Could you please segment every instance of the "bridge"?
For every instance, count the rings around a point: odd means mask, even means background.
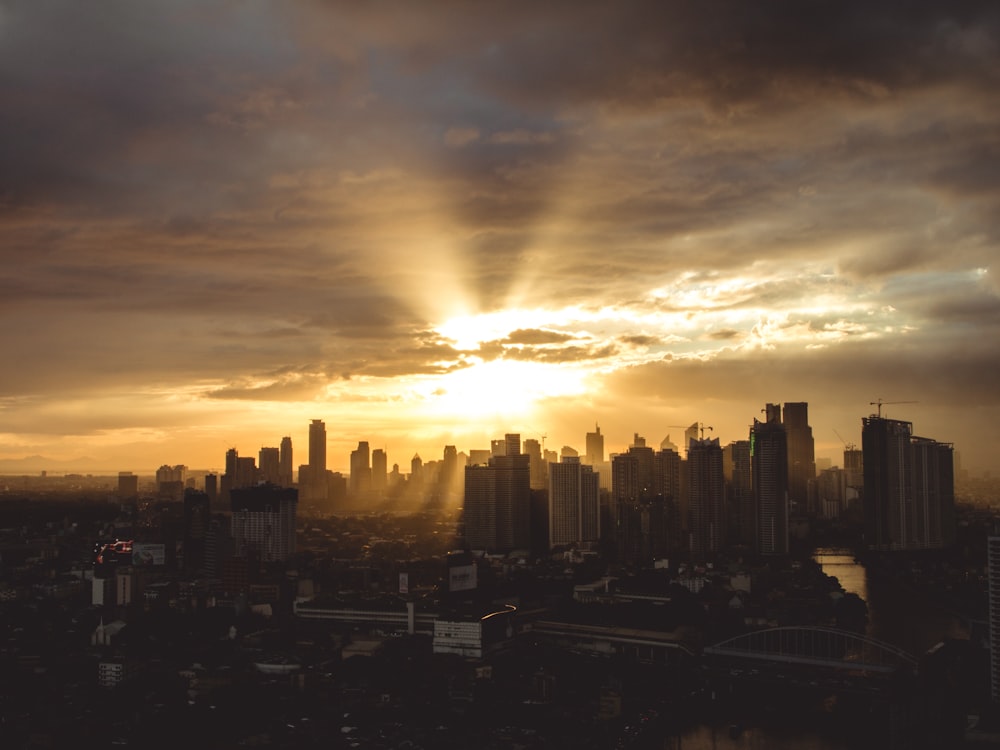
[[[704,655],[754,660],[772,663],[797,664],[871,673],[916,672],[918,659],[905,651],[887,643],[851,632],[827,627],[807,627],[787,626],[756,631],[731,638],[703,649]]]

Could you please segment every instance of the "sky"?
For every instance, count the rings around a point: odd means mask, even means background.
[[[608,452],[625,449],[637,432],[653,445],[696,421],[723,443],[744,438],[766,403],[807,401],[818,455],[839,461],[845,443],[860,443],[862,418],[874,412],[912,422],[916,434],[955,444],[963,467],[990,469],[1000,448],[1000,7],[995,2],[736,0],[621,2],[266,2],[255,0],[0,0],[0,463],[1,467],[86,463],[97,469],[149,469],[166,463],[219,468],[230,446],[248,456],[291,435],[297,464],[306,462],[309,420],[326,421],[331,469],[345,469],[358,440],[367,440],[408,471],[410,457],[439,458],[446,443],[466,452],[508,432],[584,451],[584,434],[600,423]]]

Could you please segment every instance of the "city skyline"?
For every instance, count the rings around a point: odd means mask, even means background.
[[[986,2],[829,4],[808,9],[784,2],[751,8],[742,3],[510,4],[494,7],[391,3],[372,7],[314,3],[108,2],[97,9],[58,1],[0,5],[0,245],[0,344],[10,360],[0,373],[0,467],[43,455],[54,468],[86,456],[95,470],[148,470],[165,463],[217,469],[232,446],[248,457],[290,435],[302,464],[309,420],[326,422],[330,470],[343,471],[361,440],[405,469],[414,453],[437,461],[445,444],[467,451],[508,432],[585,452],[585,435],[599,422],[610,454],[637,432],[655,444],[696,421],[725,443],[745,439],[765,403],[807,402],[817,457],[839,459],[845,442],[860,445],[862,420],[874,412],[913,423],[915,434],[954,444],[965,468],[988,469],[1000,445],[1000,295],[997,287],[1000,100],[1000,18]]]

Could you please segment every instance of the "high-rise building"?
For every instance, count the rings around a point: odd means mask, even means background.
[[[530,478],[529,459],[528,455],[512,452],[520,449],[519,435],[507,435],[504,442],[505,455],[492,455],[487,466],[466,466],[463,517],[467,544],[474,549],[483,549],[493,552],[505,552],[530,548]]]
[[[321,420],[313,419],[309,427],[309,454],[306,474],[304,477],[300,467],[299,483],[302,493],[302,500],[310,502],[321,502],[326,501],[328,496],[327,475],[327,437],[325,423]]]
[[[988,603],[991,698],[994,703],[1000,703],[1000,536],[988,536],[988,545],[987,571],[988,577]]]
[[[529,456],[529,461],[530,483],[531,489],[545,489],[547,485],[547,476],[546,465],[543,461],[540,442],[534,439],[525,439],[523,446],[524,453]]]
[[[252,554],[264,562],[288,559],[295,552],[296,544],[295,534],[296,530],[295,524],[298,493],[294,488],[283,488],[272,485],[260,485],[253,487],[231,489],[232,529],[236,557],[245,557]]]
[[[586,433],[586,447],[585,464],[596,467],[604,463],[604,437],[601,433],[599,425],[595,424],[595,431]]]
[[[384,495],[387,488],[388,480],[388,461],[385,449],[373,449],[371,456],[371,486],[373,491],[380,496]]]
[[[782,421],[785,428],[788,445],[788,483],[790,507],[798,512],[806,512],[815,516],[817,509],[808,507],[809,483],[816,478],[815,446],[811,428],[808,422],[808,404],[804,402],[787,402],[783,404]]]
[[[327,469],[327,437],[325,423],[321,420],[315,419],[311,421],[309,429],[309,458],[308,463],[312,470],[318,475],[324,474]]]
[[[259,452],[258,459],[258,480],[264,482],[276,485],[281,485],[280,476],[280,449],[276,447],[262,447]]]
[[[862,439],[864,482],[863,498],[866,543],[875,550],[911,550],[942,547],[953,544],[955,537],[954,482],[953,445],[912,435],[912,423],[871,415],[863,420]]]
[[[864,513],[865,541],[870,548],[879,550],[910,549],[914,546],[912,527],[912,473],[910,443],[913,423],[872,415],[863,419],[862,442],[864,473]]]
[[[750,434],[751,469],[754,496],[756,533],[755,548],[761,554],[787,554],[789,548],[788,505],[787,434],[780,420],[780,407],[768,403],[766,411],[770,421],[762,422],[755,419]]]
[[[599,484],[597,475],[591,467],[580,463],[579,457],[567,457],[560,463],[549,464],[549,546],[566,545],[589,541],[597,541],[600,536]]]
[[[368,441],[360,441],[357,448],[350,454],[350,473],[349,480],[351,493],[356,496],[363,495],[369,492],[372,486],[372,476],[370,456],[370,447]]]
[[[687,476],[686,488],[688,495],[688,505],[690,516],[690,550],[693,556],[702,559],[718,552],[724,547],[726,540],[725,489],[723,467],[723,454],[718,438],[691,440],[686,464]]]
[[[291,437],[286,436],[281,439],[279,451],[279,479],[278,484],[284,487],[291,487],[293,483],[293,453]]]
[[[749,439],[730,442],[724,450],[724,472],[727,484],[727,510],[729,517],[729,542],[752,547],[756,544],[756,524],[752,478],[750,444]]]
[[[119,472],[118,479],[118,494],[119,498],[126,499],[138,497],[138,476],[130,472]]]
[[[205,558],[206,540],[211,519],[210,504],[210,498],[207,493],[186,489],[184,495],[183,558],[185,571],[190,573],[203,570],[205,565]]]

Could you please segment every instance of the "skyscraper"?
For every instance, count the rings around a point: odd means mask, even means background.
[[[566,457],[559,463],[549,464],[549,546],[565,545],[588,541],[597,541],[600,536],[599,479],[591,467],[580,463],[579,457]]]
[[[752,547],[756,544],[756,525],[752,479],[750,445],[749,440],[732,441],[724,450],[724,468],[728,489],[728,506],[730,542]]]
[[[691,440],[686,464],[687,476],[686,487],[690,517],[690,550],[693,556],[700,558],[715,554],[722,549],[726,541],[725,492],[722,451],[718,438]]]
[[[311,423],[309,429],[309,459],[308,463],[312,472],[317,476],[324,475],[327,469],[327,438],[325,424],[322,420],[314,419]]]
[[[279,480],[278,484],[285,487],[291,487],[293,483],[293,454],[291,437],[286,436],[281,439],[280,445],[279,468]]]
[[[360,441],[357,448],[350,455],[350,491],[355,496],[367,494],[372,488],[372,476],[370,458],[370,449],[368,441]]]
[[[762,422],[755,419],[750,434],[750,447],[756,533],[755,548],[761,554],[788,554],[788,495],[787,434],[780,420],[780,407],[768,403],[766,411],[770,421]]]
[[[865,538],[870,548],[882,550],[911,550],[942,547],[953,543],[955,536],[954,483],[953,445],[912,435],[912,423],[871,415],[863,420],[862,441],[863,458]]]
[[[371,482],[372,490],[377,494],[381,496],[385,493],[388,481],[388,463],[386,451],[383,449],[374,449],[371,455]]]
[[[309,433],[309,443],[307,471],[304,477],[300,466],[299,485],[302,491],[302,499],[309,502],[325,501],[328,495],[327,478],[327,438],[325,424],[322,420],[315,419],[310,422]]]
[[[783,404],[782,421],[785,428],[788,444],[788,483],[790,507],[799,512],[806,512],[815,516],[817,509],[808,507],[809,483],[816,478],[815,451],[812,430],[808,423],[808,404],[804,402],[787,402]]]
[[[881,550],[910,549],[914,543],[912,528],[912,486],[910,440],[912,433],[912,423],[871,415],[863,419],[862,442],[864,473],[864,511],[865,541],[870,548]]]
[[[529,459],[528,455],[512,452],[520,449],[519,435],[508,434],[504,441],[505,455],[492,455],[487,466],[467,466],[465,473],[465,486],[463,514],[467,544],[474,549],[484,549],[494,552],[508,552],[518,549],[527,549],[530,545],[530,480]]]
[[[586,445],[585,464],[596,467],[604,463],[604,437],[601,433],[599,425],[595,424],[595,431],[586,433]]]
[[[259,452],[258,461],[258,477],[260,481],[276,485],[280,485],[280,450],[276,447],[262,447]]]

